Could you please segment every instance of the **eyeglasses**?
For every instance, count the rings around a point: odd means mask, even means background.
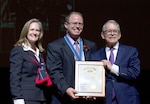
[[[118,34],[120,33],[120,30],[104,30],[106,31],[102,31],[107,34],[113,34],[111,33]]]
[[[66,22],[69,24],[73,26],[75,26],[80,25],[78,26],[82,27],[85,25],[83,23],[73,22]]]

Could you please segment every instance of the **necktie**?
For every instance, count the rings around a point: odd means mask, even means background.
[[[110,50],[110,54],[109,61],[112,63],[110,64],[114,64],[114,56],[113,52],[114,48],[111,48]],[[113,87],[112,90],[112,101],[115,97],[115,92]]]
[[[111,48],[110,50],[110,54],[109,61],[112,63],[110,64],[114,64],[114,56],[113,52],[114,48]]]
[[[78,55],[79,57],[80,55],[80,50],[78,44],[79,44],[78,41],[75,41],[74,46],[75,44],[75,49]]]

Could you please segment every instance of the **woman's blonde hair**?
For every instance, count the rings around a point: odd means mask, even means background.
[[[31,23],[35,22],[39,24],[40,30],[40,36],[36,44],[40,51],[40,52],[44,52],[45,51],[43,47],[42,47],[43,33],[43,29],[42,24],[38,19],[34,18],[32,19],[31,19],[25,23],[22,29],[19,39],[15,44],[14,46],[22,46],[23,48],[23,43],[26,44],[28,44],[27,36],[29,29]]]

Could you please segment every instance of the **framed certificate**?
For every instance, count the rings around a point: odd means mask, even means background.
[[[74,95],[79,96],[90,96],[101,97],[105,97],[105,70],[103,66],[103,63],[98,61],[76,61],[75,64],[75,88],[78,92],[78,93]]]

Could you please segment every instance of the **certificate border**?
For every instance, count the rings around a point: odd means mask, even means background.
[[[105,70],[103,66],[103,63],[98,61],[75,61],[75,89],[78,93],[74,95],[77,96],[90,96],[101,97],[105,97]],[[79,66],[81,66],[81,65],[85,66],[88,65],[92,65],[92,67],[95,66],[101,66],[102,74],[101,76],[102,80],[102,86],[101,84],[102,91],[94,92],[79,92],[79,88],[78,90],[79,86],[78,88],[79,84],[79,71],[80,73],[79,69],[80,71]]]

